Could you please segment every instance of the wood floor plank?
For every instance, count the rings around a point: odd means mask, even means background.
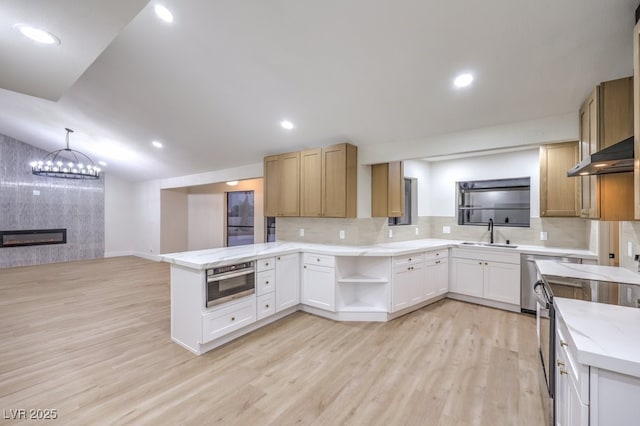
[[[132,257],[126,257],[28,267],[0,269],[0,407],[7,412],[12,409],[57,408],[59,424],[211,424],[252,425],[274,424],[497,425],[545,425],[542,409],[544,384],[535,343],[535,318],[446,299],[387,323],[340,323],[299,312],[198,357],[170,341],[169,265]],[[19,424],[18,420],[2,419],[5,424]]]

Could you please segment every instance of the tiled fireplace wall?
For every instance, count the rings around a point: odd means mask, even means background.
[[[67,244],[0,248],[0,268],[99,258],[104,256],[104,179],[92,180],[75,180],[35,176],[31,173],[30,162],[42,158],[46,152],[0,133],[0,230],[21,230],[63,228],[67,228]]]

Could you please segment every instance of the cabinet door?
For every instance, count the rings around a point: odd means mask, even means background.
[[[295,252],[294,254],[284,255],[276,257],[276,294],[275,299],[277,313],[287,308],[300,304],[300,280],[299,255]]]
[[[403,162],[397,162],[385,163],[372,165],[371,189],[372,211],[372,217],[401,217],[404,213],[404,175]]]
[[[580,179],[573,177],[567,177],[567,171],[580,161],[578,142],[563,143],[540,146],[540,215],[544,217],[574,217],[580,214],[578,191]]]
[[[434,297],[438,294],[440,284],[440,279],[439,275],[441,270],[440,266],[440,260],[435,261],[430,261],[426,262],[424,270],[425,270],[423,277],[423,283],[422,287],[423,291],[423,298],[426,300],[430,299]]]
[[[450,291],[456,293],[479,297],[483,297],[483,274],[484,262],[478,260],[466,259],[460,259],[454,258],[452,261],[452,279],[450,285]]]
[[[322,191],[323,195],[322,202],[323,216],[328,217],[356,217],[356,189],[357,167],[357,148],[349,144],[339,144],[322,149]]]
[[[634,79],[633,87],[634,111],[633,117],[635,141],[634,146],[634,153],[636,165],[640,162],[640,134],[640,23],[637,23],[634,28],[633,51]],[[636,220],[640,220],[640,173],[634,171],[634,216]]]
[[[322,215],[322,150],[318,148],[302,151],[300,156],[301,168],[300,206],[300,216],[311,217],[317,217]]]
[[[279,210],[278,210],[279,216],[299,216],[299,195],[300,173],[300,152],[279,155],[280,183]]]
[[[446,259],[435,260],[436,265],[435,274],[435,286],[436,294],[439,295],[447,293],[449,290],[449,265]]]
[[[598,151],[599,113],[599,90],[597,87],[583,104],[579,112],[580,136],[580,156],[581,160]],[[582,193],[581,200],[581,216],[591,218],[599,218],[599,190],[597,176],[582,176],[581,189]]]
[[[278,216],[278,206],[280,194],[279,166],[278,155],[265,157],[264,162],[264,216],[269,217],[273,217]]]
[[[570,381],[566,364],[567,360],[563,356],[563,352],[559,346],[560,339],[556,331],[556,343],[555,352],[557,365],[555,369],[555,380],[554,399],[556,423],[557,426],[571,426],[569,422],[569,410],[568,405],[569,381]]]
[[[414,305],[421,302],[425,299],[425,290],[424,292],[425,285],[424,266],[421,262],[420,264],[415,264],[410,266],[409,277],[409,304]]]
[[[305,264],[303,268],[302,299],[302,303],[311,306],[330,311],[335,312],[335,268],[315,265],[311,264]]]
[[[520,290],[521,286],[520,279],[520,265],[496,262],[484,262],[485,266],[484,277],[484,297],[489,299],[507,303],[520,305]]]
[[[394,269],[392,284],[392,312],[396,312],[410,306],[411,291],[410,290],[411,283],[410,266],[402,266]]]
[[[567,424],[574,426],[589,426],[589,406],[582,403],[579,397],[579,394],[574,382],[568,375],[564,375],[563,379],[566,383],[567,389],[566,393],[567,397],[567,405],[568,415]]]

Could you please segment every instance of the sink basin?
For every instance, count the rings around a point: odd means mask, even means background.
[[[515,248],[519,247],[517,245],[507,244],[495,243],[473,242],[462,242],[461,245],[473,246],[486,247],[490,247],[511,248]]]

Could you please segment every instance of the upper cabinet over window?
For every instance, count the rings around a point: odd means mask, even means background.
[[[530,177],[521,178],[458,182],[458,225],[486,225],[492,220],[495,226],[530,227]]]
[[[357,161],[357,147],[347,143],[343,143],[323,148],[266,157],[264,161],[264,182],[265,216],[341,217],[339,218],[356,217]]]

